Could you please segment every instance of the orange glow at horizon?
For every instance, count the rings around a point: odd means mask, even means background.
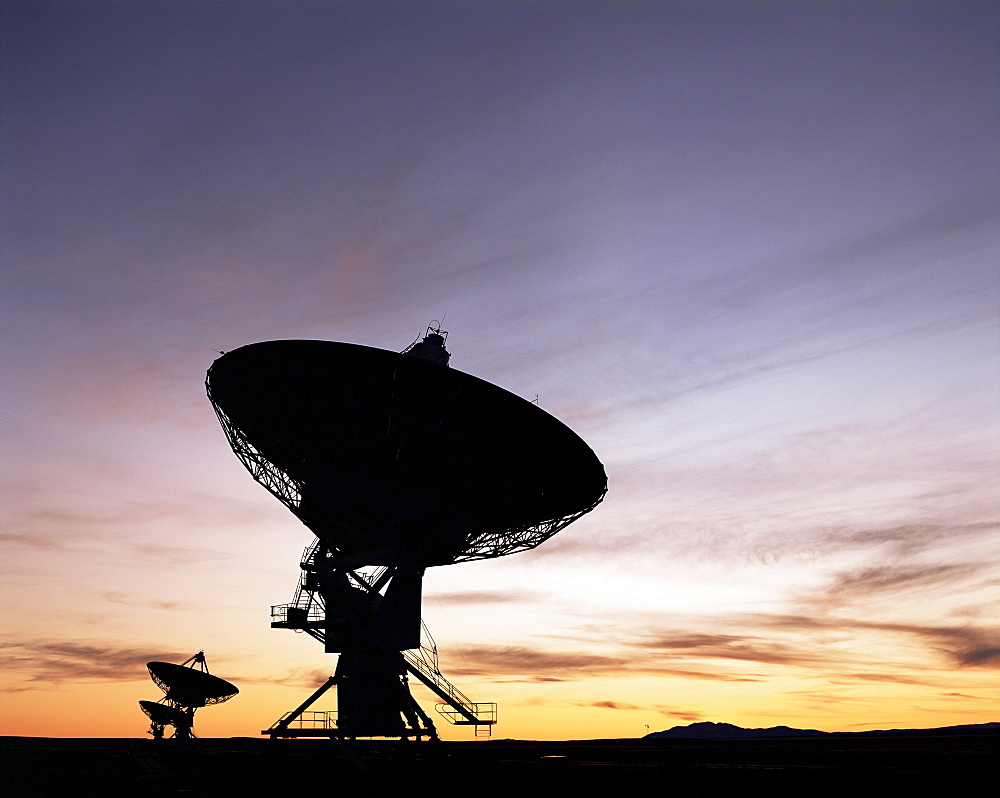
[[[680,678],[627,680],[597,679],[576,683],[484,684],[477,689],[474,699],[497,701],[499,722],[494,728],[492,737],[533,740],[630,738],[699,721],[726,722],[752,729],[782,725],[824,731],[861,731],[884,728],[928,728],[994,721],[995,713],[989,702],[996,689],[988,679],[963,675],[944,688],[929,689],[905,684],[842,687],[833,695],[828,694],[829,685],[816,678],[788,678],[766,688],[737,683],[704,685]],[[128,682],[78,684],[68,688],[7,693],[0,723],[0,736],[144,738],[150,722],[138,707],[139,698],[157,700],[160,696],[152,683]],[[312,690],[250,683],[230,702],[197,710],[195,728],[199,737],[260,737],[260,732],[302,701]],[[475,740],[470,727],[452,726],[438,715],[424,690],[414,691],[422,707],[430,714],[444,740]],[[335,697],[331,692],[314,706],[313,710],[335,710]],[[597,695],[612,695],[614,700],[594,701]],[[700,706],[698,712],[686,713],[683,706]],[[817,702],[836,703],[834,707],[817,706]]]

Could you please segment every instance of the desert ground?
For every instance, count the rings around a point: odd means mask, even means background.
[[[403,744],[393,741],[332,742],[328,740],[198,739],[184,746],[172,740],[124,739],[0,738],[4,793],[11,796],[241,796],[324,793],[347,789],[365,795],[391,795],[418,787],[422,793],[477,796],[526,795],[573,791],[586,795],[605,795],[616,789],[690,792],[699,795],[946,795],[990,783],[1000,759],[1000,735],[972,735],[717,741],[628,739],[550,742],[497,740]]]

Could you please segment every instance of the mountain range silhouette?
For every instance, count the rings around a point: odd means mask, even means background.
[[[984,734],[1000,734],[1000,722],[951,726],[926,729],[902,729],[872,730],[857,732],[828,732],[812,729],[796,729],[784,725],[766,728],[745,728],[728,723],[698,722],[644,735],[644,739],[668,738],[673,739],[702,739],[707,740],[785,738],[828,736],[905,735],[934,736],[949,735]]]

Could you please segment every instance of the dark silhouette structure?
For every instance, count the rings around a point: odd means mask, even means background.
[[[204,651],[200,651],[181,665],[157,661],[147,663],[150,677],[165,694],[159,702],[139,701],[140,708],[151,720],[150,732],[155,740],[163,739],[165,726],[173,726],[175,730],[173,737],[180,739],[189,739],[195,736],[193,729],[195,709],[224,702],[238,694],[239,690],[229,682],[209,673]]]
[[[143,700],[139,700],[140,709],[151,719],[151,724],[148,733],[152,735],[154,740],[159,740],[163,739],[165,731],[165,727],[174,725],[178,718],[173,707],[166,704]]]
[[[444,701],[439,710],[451,722],[476,726],[477,733],[488,733],[495,720],[495,705],[473,703],[440,674],[434,643],[420,621],[421,580],[426,567],[501,556],[535,547],[599,504],[607,490],[607,478],[597,456],[574,432],[535,405],[485,381],[448,367],[447,334],[432,324],[424,337],[401,353],[344,343],[305,340],[258,342],[227,353],[214,362],[207,375],[206,390],[234,452],[256,480],[287,506],[317,537],[301,561],[301,577],[292,603],[272,607],[272,627],[306,631],[339,657],[336,673],[298,708],[262,732],[276,738],[293,736],[437,738],[434,724],[409,694],[407,676],[418,678]],[[338,717],[306,710],[335,683],[338,689]]]

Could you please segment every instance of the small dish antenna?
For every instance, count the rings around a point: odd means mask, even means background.
[[[151,720],[150,734],[156,739],[163,739],[165,726],[173,726],[175,730],[172,736],[179,739],[188,739],[196,736],[193,731],[195,710],[202,707],[226,702],[240,692],[233,684],[210,673],[202,650],[180,665],[155,660],[146,664],[151,678],[165,694],[159,702],[139,701],[140,708]]]

